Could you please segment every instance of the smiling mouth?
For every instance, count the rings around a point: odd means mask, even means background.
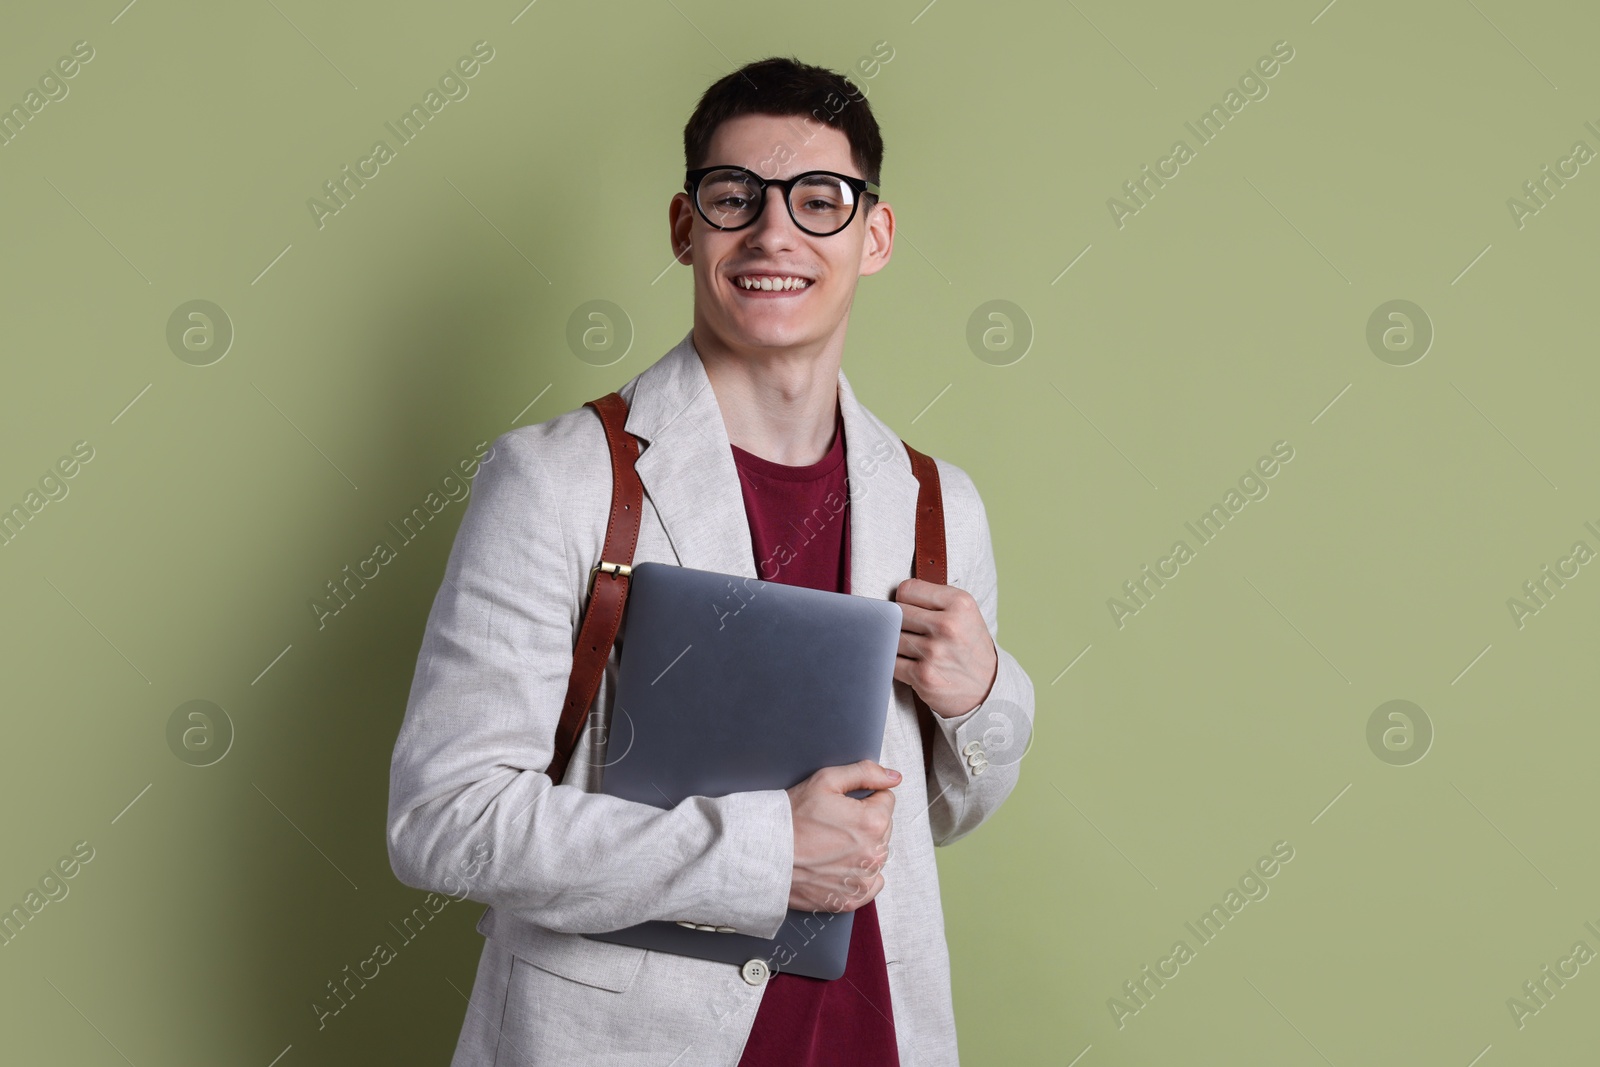
[[[736,274],[730,279],[734,288],[742,293],[757,293],[783,295],[799,293],[811,287],[813,280],[800,276],[764,274]]]

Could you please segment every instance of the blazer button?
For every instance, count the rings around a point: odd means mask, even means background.
[[[963,753],[969,756],[982,751],[982,745],[980,741],[975,740],[968,743],[963,749]]]
[[[723,925],[715,926],[716,932],[737,932],[735,927]]]
[[[697,928],[697,924],[691,921],[685,920],[677,920],[676,924],[683,927],[691,929]]]
[[[718,928],[714,925],[710,924],[693,924],[693,928],[703,931],[715,932]]]
[[[753,986],[760,986],[766,981],[770,974],[770,970],[765,960],[758,958],[753,958],[745,962],[741,969],[741,975],[746,982]]]

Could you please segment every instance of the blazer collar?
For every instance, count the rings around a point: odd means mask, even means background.
[[[718,403],[689,331],[677,345],[619,390],[630,403],[626,429],[646,442],[635,467],[682,566],[758,578],[739,477]],[[892,599],[896,586],[910,574],[914,544],[917,483],[900,438],[858,402],[841,368],[838,379],[839,401],[844,427],[850,502],[851,593],[881,599]]]

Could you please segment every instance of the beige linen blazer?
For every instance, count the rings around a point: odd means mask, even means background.
[[[424,630],[407,708],[392,757],[386,841],[393,870],[403,884],[488,904],[477,928],[486,938],[452,1067],[530,1065],[735,1066],[767,983],[747,981],[738,966],[589,940],[580,934],[618,929],[647,920],[694,920],[766,938],[805,935],[786,922],[793,856],[792,814],[783,789],[691,798],[667,811],[594,792],[612,740],[625,741],[626,724],[610,722],[618,658],[614,649],[586,730],[559,786],[546,776],[591,566],[600,559],[612,489],[608,450],[596,413],[582,407],[499,436],[481,467]],[[902,1067],[945,1067],[958,1063],[949,968],[934,848],[963,838],[997,810],[1014,788],[1032,731],[1034,700],[1031,679],[1010,654],[999,648],[997,676],[986,702],[964,715],[938,721],[932,771],[926,778],[912,689],[896,681],[879,762],[900,772],[884,886],[877,898],[893,1011]],[[678,345],[619,389],[631,408],[625,427],[644,441],[637,467],[645,492],[637,560],[758,577],[738,475],[716,398],[690,333]],[[842,371],[838,380],[850,487],[851,593],[887,600],[911,573],[918,485],[897,434],[858,403]],[[992,635],[997,634],[997,578],[984,506],[968,474],[940,459],[950,583],[973,594]]]

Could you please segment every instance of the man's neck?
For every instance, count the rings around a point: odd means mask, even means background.
[[[730,443],[761,458],[780,464],[799,466],[815,463],[825,455],[834,436],[838,403],[839,354],[831,343],[812,353],[769,350],[746,356],[722,350],[712,341],[702,345],[698,337],[694,340],[721,412]]]

